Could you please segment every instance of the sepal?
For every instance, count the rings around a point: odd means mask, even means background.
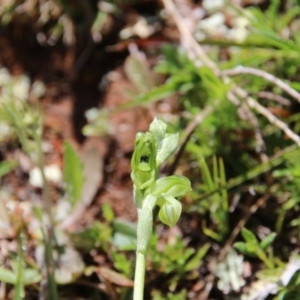
[[[191,188],[191,184],[189,180],[189,179],[184,176],[176,175],[160,178],[153,182],[145,191],[146,194],[152,194],[158,197],[160,197],[164,194],[166,196],[171,196],[175,198],[181,197],[188,192],[192,190]]]

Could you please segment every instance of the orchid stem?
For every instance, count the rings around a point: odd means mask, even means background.
[[[144,290],[145,273],[146,261],[146,254],[140,253],[142,252],[137,252],[136,259],[135,273],[134,284],[134,291],[133,300],[143,300]]]

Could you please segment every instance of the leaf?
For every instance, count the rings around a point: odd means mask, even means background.
[[[125,275],[127,276],[131,276],[132,270],[132,263],[130,259],[128,259],[128,256],[124,253],[117,252],[113,252],[112,254],[114,267],[119,271]]]
[[[244,227],[244,229],[243,227],[241,233],[244,239],[247,243],[254,243],[258,244],[257,238],[255,236],[252,232]]]
[[[206,235],[215,240],[219,242],[222,241],[222,236],[218,233],[214,231],[203,225],[202,228],[203,231],[205,235]]]
[[[117,247],[122,250],[134,250],[136,246],[136,224],[134,224],[124,220],[116,219],[112,224],[113,232],[114,230],[113,236],[112,243]]]
[[[105,220],[110,223],[114,220],[114,212],[111,205],[108,203],[103,203],[102,206],[102,213]]]
[[[156,157],[156,161],[158,166],[164,161],[171,155],[175,152],[178,147],[179,141],[179,135],[178,133],[176,134],[167,134],[161,142],[159,146],[158,152]]]
[[[201,172],[203,179],[204,182],[207,187],[207,191],[211,191],[215,189],[215,185],[213,181],[212,177],[207,164],[203,157],[201,157],[199,161]]]
[[[224,163],[222,158],[219,158],[219,165],[220,179],[220,183],[222,187],[226,186],[226,179]],[[223,211],[227,213],[228,211],[228,196],[227,189],[225,188],[223,188],[221,192],[221,196],[222,200]]]
[[[102,249],[106,250],[110,242],[110,241],[112,234],[112,230],[111,226],[104,223],[96,222],[94,222],[90,227],[80,232],[78,232],[71,234],[71,238],[73,243],[76,247],[79,247],[84,249],[89,250],[93,249],[95,247],[99,247],[99,245]]]
[[[253,242],[247,242],[246,245],[246,250],[248,255],[254,255],[260,258],[263,256],[265,256],[264,252],[260,249],[260,247],[257,241]]]
[[[17,162],[15,161],[2,161],[0,164],[0,178],[9,173],[14,169],[17,167]]]
[[[83,175],[83,168],[82,163],[79,157],[70,143],[66,141],[64,145],[64,179],[66,186],[66,190],[68,198],[73,207],[75,206],[82,194],[82,189],[84,180]]]
[[[263,251],[265,251],[274,240],[275,239],[277,234],[274,232],[270,234],[260,242],[260,246]]]
[[[15,273],[8,269],[3,267],[0,267],[0,281],[11,284],[15,284],[17,280],[17,277]]]
[[[281,0],[272,0],[270,5],[266,13],[267,17],[269,17],[270,18],[272,23],[274,24],[278,23],[278,12],[280,8],[280,4]]]
[[[119,219],[117,219],[113,221],[112,225],[113,229],[115,232],[119,232],[127,235],[133,238],[136,238],[136,224],[131,222]]]
[[[38,271],[38,270],[31,268],[26,268],[24,271],[24,283],[25,285],[29,285],[31,284],[40,282],[42,280],[42,276]]]
[[[233,247],[237,249],[239,251],[244,254],[247,254],[246,243],[242,242],[237,242],[233,244]]]
[[[17,278],[14,291],[14,300],[19,300],[23,299],[24,295],[24,269],[25,265],[24,258],[24,252],[23,248],[24,244],[24,234],[22,230],[19,232],[18,241],[18,253],[16,267]]]
[[[186,272],[189,271],[193,270],[199,267],[200,267],[201,264],[203,259],[210,248],[210,244],[208,243],[205,244],[197,250],[196,254],[188,261],[184,268]]]
[[[164,138],[166,133],[167,125],[162,121],[156,118],[154,118],[154,119],[151,123],[149,127],[149,131],[153,134],[153,136],[157,143],[157,147],[158,147],[160,143]]]

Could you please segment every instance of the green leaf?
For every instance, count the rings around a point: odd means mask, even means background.
[[[218,233],[210,229],[205,226],[203,226],[202,231],[203,229],[204,234],[217,241],[220,242],[222,241],[222,235],[221,235]]]
[[[22,230],[19,232],[18,241],[18,255],[15,270],[17,274],[17,278],[14,291],[14,300],[19,300],[23,299],[24,295],[24,271],[25,267],[24,256],[24,252],[23,248],[24,244],[24,234]]]
[[[131,277],[132,264],[131,260],[129,260],[127,256],[123,253],[117,252],[113,252],[112,254],[114,267],[123,274],[124,274],[129,277],[130,275]]]
[[[246,248],[247,254],[252,255],[258,256],[259,258],[259,254],[264,252],[260,249],[260,247],[257,241],[253,241],[255,242],[250,242],[246,243]]]
[[[210,191],[215,189],[215,185],[213,181],[212,177],[207,164],[204,158],[202,156],[199,160],[199,161],[201,172],[203,179],[204,182],[207,187],[207,191]]]
[[[244,227],[244,229],[243,227],[241,233],[244,239],[247,243],[256,243],[258,244],[257,238],[255,236],[252,232]]]
[[[82,163],[80,159],[75,150],[69,142],[65,142],[64,147],[64,179],[66,186],[66,190],[68,198],[73,207],[78,202],[82,195],[82,189],[84,180],[83,173],[83,168]]]
[[[260,246],[263,251],[265,251],[274,240],[277,234],[274,232],[270,234],[260,242]]]
[[[191,188],[191,184],[189,180],[189,179],[184,176],[176,175],[171,175],[173,176],[164,177],[160,178],[155,181],[146,189],[145,193],[147,194],[151,194],[157,197],[159,197],[163,195],[166,196],[171,196],[175,198],[180,197],[184,195],[188,192],[192,190]]]
[[[9,173],[14,169],[16,168],[17,164],[17,162],[15,161],[2,161],[0,164],[0,178]]]
[[[40,282],[42,280],[42,276],[38,271],[38,270],[31,268],[26,268],[24,271],[24,283],[25,285],[29,285],[31,284]]]
[[[102,206],[102,213],[105,220],[110,223],[111,222],[114,220],[114,212],[111,205],[107,203],[103,203]]]
[[[233,244],[234,248],[235,248],[239,251],[244,254],[247,254],[246,243],[242,242],[237,242]]]
[[[114,231],[114,232],[118,232],[126,235],[132,238],[136,239],[136,224],[124,220],[118,219],[117,219],[112,223],[112,227]]]
[[[149,131],[152,133],[154,138],[155,138],[157,144],[157,148],[160,143],[165,137],[167,126],[164,122],[156,118],[154,118],[154,119],[151,123],[149,127]]]
[[[164,161],[171,155],[175,152],[178,147],[179,141],[179,135],[178,133],[176,134],[166,134],[164,139],[161,142],[159,146],[158,152],[156,158],[157,165],[159,165]]]
[[[136,224],[124,220],[118,219],[117,219],[112,223],[113,233],[112,244],[118,248],[120,250],[134,250],[136,246],[137,238],[137,231]]]
[[[182,207],[180,203],[174,198],[170,196],[167,196],[163,198],[167,201],[163,204],[159,211],[159,218],[161,222],[171,227],[175,225],[179,219],[181,214]]]
[[[17,280],[17,275],[15,273],[8,269],[3,267],[0,267],[0,281],[11,284],[15,284]]]
[[[70,236],[72,240],[72,243],[77,247],[88,250],[101,246],[101,248],[105,250],[109,247],[112,234],[112,230],[111,226],[103,223],[98,222],[94,222],[90,227],[80,232],[72,233]]]
[[[184,268],[186,272],[189,271],[193,270],[197,268],[201,265],[203,259],[208,251],[210,247],[210,245],[211,244],[207,243],[205,244],[197,250],[196,254],[188,261]]]

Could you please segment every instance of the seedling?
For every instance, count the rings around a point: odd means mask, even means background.
[[[132,171],[131,176],[134,186],[134,200],[137,207],[138,217],[137,234],[136,263],[134,285],[134,300],[143,300],[145,269],[146,258],[153,225],[153,210],[156,205],[159,207],[159,218],[161,222],[169,226],[174,226],[177,222],[181,214],[181,205],[178,199],[191,190],[191,185],[189,180],[185,176],[174,175],[166,177],[158,178],[159,170],[159,165],[175,152],[178,146],[178,134],[166,134],[167,125],[162,121],[155,118],[151,124],[148,131],[144,133],[137,133],[135,141],[135,148],[131,162],[131,167]]]
[[[258,257],[260,260],[264,262],[266,266],[270,269],[274,269],[274,263],[272,257],[269,257],[266,252],[267,248],[271,245],[274,240],[276,236],[276,233],[271,233],[267,236],[260,242],[258,240],[254,234],[249,230],[245,228],[243,228],[241,232],[242,235],[245,241],[246,242],[235,242],[234,247],[242,253],[247,255],[254,256]]]

